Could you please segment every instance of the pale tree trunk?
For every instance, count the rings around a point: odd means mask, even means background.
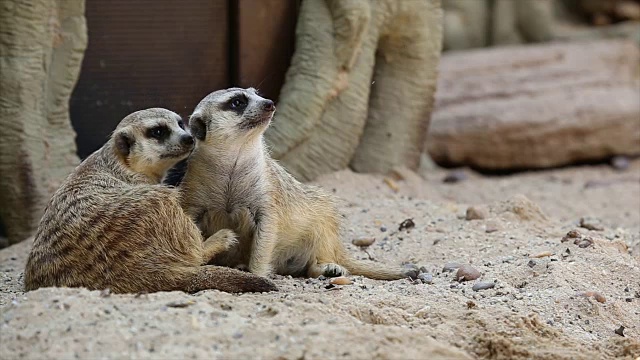
[[[423,149],[435,88],[437,67],[442,39],[440,0],[407,1],[325,0],[307,0],[302,3],[296,33],[296,49],[282,89],[274,124],[266,136],[274,157],[282,162],[285,167],[301,180],[311,180],[321,174],[342,169],[350,165],[358,171],[385,172],[396,166],[417,167],[420,153]]]
[[[75,135],[69,119],[69,99],[79,74],[82,59],[87,43],[87,32],[84,14],[84,0],[0,0],[0,109],[0,173],[0,217],[7,233],[10,243],[17,243],[32,234],[51,194],[79,162],[76,152]]]

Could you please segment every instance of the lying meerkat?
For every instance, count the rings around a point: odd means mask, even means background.
[[[230,266],[248,265],[249,272],[264,276],[274,271],[281,275],[336,276],[352,274],[377,279],[392,280],[415,276],[415,269],[389,268],[378,264],[359,261],[348,256],[340,238],[340,216],[331,197],[318,188],[298,182],[269,156],[263,137],[275,111],[274,102],[259,96],[254,89],[233,88],[214,92],[203,99],[190,117],[190,129],[196,140],[196,146],[189,160],[181,187],[183,208],[192,216],[205,235],[227,228],[234,229],[239,236],[239,245],[215,258],[215,264]]]
[[[275,290],[273,283],[261,277],[225,267],[203,266],[213,257],[236,243],[235,234],[229,230],[221,230],[204,241],[198,228],[180,207],[178,190],[159,184],[169,168],[189,155],[194,145],[193,139],[182,127],[180,116],[170,111],[156,108],[135,112],[122,120],[107,143],[81,163],[54,194],[41,219],[25,271],[25,290],[32,290],[42,287],[85,287],[91,289],[110,289],[116,293],[167,291],[178,290],[194,292],[206,289],[216,289],[229,292],[259,292]]]

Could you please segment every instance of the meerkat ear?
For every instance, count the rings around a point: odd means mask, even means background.
[[[135,142],[135,138],[126,132],[123,131],[115,134],[115,147],[118,153],[123,156],[127,157],[130,153],[131,148]]]
[[[201,141],[205,140],[206,136],[206,126],[204,120],[199,116],[195,116],[190,119],[189,123],[189,127],[192,134],[196,139]]]

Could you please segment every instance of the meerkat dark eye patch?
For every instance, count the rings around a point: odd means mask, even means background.
[[[244,112],[248,105],[248,98],[243,94],[238,94],[229,99],[223,106],[223,110],[230,110],[235,112],[240,115]]]
[[[184,130],[185,128],[184,122],[182,120],[178,120],[178,126],[182,129]]]
[[[197,117],[192,117],[189,122],[189,126],[192,136],[194,136],[197,140],[202,141],[206,138],[206,126],[204,120],[199,116],[195,116]]]
[[[170,130],[164,125],[160,125],[151,128],[147,130],[146,136],[149,138],[153,138],[157,140],[162,141],[166,139],[170,134]]]

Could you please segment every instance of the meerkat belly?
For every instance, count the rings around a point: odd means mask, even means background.
[[[200,226],[205,237],[211,236],[218,231],[224,229],[232,229],[238,236],[238,246],[216,257],[213,264],[233,267],[240,265],[247,265],[249,260],[253,239],[256,229],[255,216],[256,210],[248,206],[235,206],[232,208],[219,208],[209,209],[201,219]]]

